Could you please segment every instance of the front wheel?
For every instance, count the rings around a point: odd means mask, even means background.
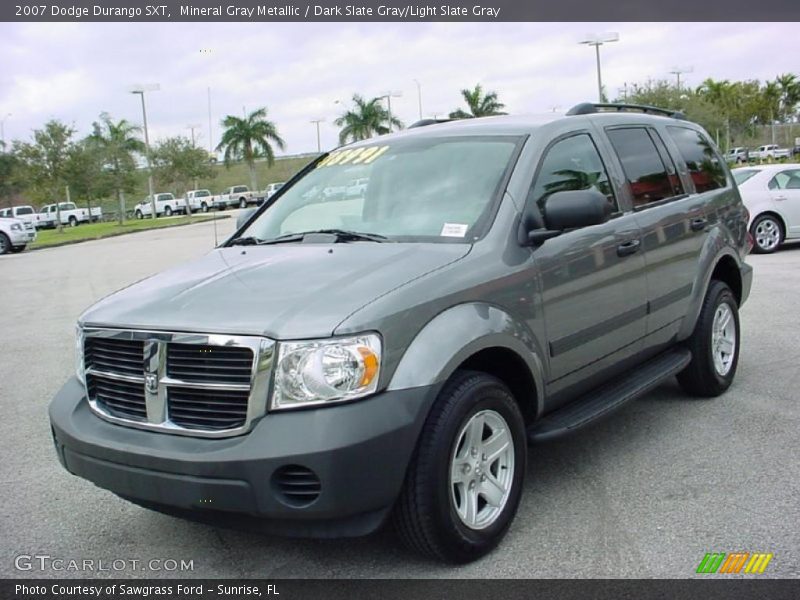
[[[247,202],[245,198],[241,198],[239,202],[239,208],[243,209],[247,207]]]
[[[0,232],[0,255],[2,255],[12,251],[12,246],[9,238],[4,233]]]
[[[137,210],[135,214],[136,218],[140,220],[143,219],[143,213],[139,210]]]
[[[740,333],[737,301],[728,285],[718,280],[712,280],[705,298],[693,333],[687,341],[687,345],[693,355],[691,361],[677,377],[680,385],[689,394],[702,397],[714,397],[720,395],[730,387],[737,369],[740,344]]]
[[[505,535],[516,513],[520,499],[526,464],[526,441],[524,421],[518,405],[506,385],[496,378],[483,373],[465,371],[457,373],[442,390],[426,422],[408,470],[403,488],[394,510],[393,521],[402,540],[414,551],[450,562],[463,563],[475,560],[491,551]]]
[[[783,240],[784,235],[782,225],[775,216],[770,214],[762,215],[755,219],[751,228],[751,232],[754,242],[754,252],[764,254],[774,252],[779,247]]]
[[[70,227],[77,227],[78,223],[77,218],[74,216],[70,216],[68,220],[68,223]]]
[[[207,213],[209,209],[207,203],[203,202],[201,205],[201,210],[203,213]]]
[[[171,208],[172,207],[167,206],[164,212],[165,216],[169,217],[172,216],[173,212]]]

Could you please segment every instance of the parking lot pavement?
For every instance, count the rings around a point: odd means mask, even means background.
[[[570,438],[532,448],[523,504],[508,536],[496,551],[475,564],[454,568],[421,560],[403,550],[389,530],[364,539],[329,541],[291,540],[213,528],[146,511],[63,471],[52,449],[46,410],[48,401],[74,369],[74,322],[83,309],[103,295],[164,268],[206,252],[213,247],[213,223],[143,233],[0,258],[0,328],[2,332],[0,454],[0,577],[61,576],[324,577],[692,577],[705,552],[770,552],[775,555],[764,576],[800,577],[800,470],[798,389],[800,385],[797,300],[800,296],[800,246],[749,259],[756,269],[751,301],[742,310],[743,343],[737,379],[729,393],[715,400],[687,400],[671,382],[601,423]],[[192,572],[125,570],[118,572],[16,571],[14,557],[35,554],[100,561],[168,559],[193,561]],[[233,229],[233,219],[219,221],[220,239]]]

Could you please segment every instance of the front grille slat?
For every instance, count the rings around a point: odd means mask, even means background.
[[[250,393],[256,384],[261,390],[270,375],[267,369],[256,369],[256,358],[264,347],[265,338],[246,336],[213,336],[160,332],[150,334],[146,332],[94,329],[83,338],[85,372],[88,395],[96,411],[109,416],[146,428],[187,435],[222,437],[240,432],[258,412],[258,417],[265,411],[264,400],[255,412],[251,414]],[[161,415],[152,421],[154,414]],[[148,420],[148,409],[152,412]]]

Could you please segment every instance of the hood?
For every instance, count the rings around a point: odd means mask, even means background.
[[[263,335],[277,339],[324,337],[332,334],[339,323],[375,299],[412,280],[466,256],[472,246],[465,244],[424,244],[355,242],[335,244],[286,244],[255,247],[220,248],[199,259],[158,274],[108,296],[87,310],[80,319],[85,325],[158,330]]]

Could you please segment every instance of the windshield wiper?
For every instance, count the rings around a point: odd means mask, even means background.
[[[341,242],[358,241],[386,242],[390,240],[385,236],[378,234],[361,232],[332,228],[326,229],[312,230],[288,234],[274,238],[256,242],[260,245],[263,245],[301,241],[308,235],[320,234],[321,235],[332,235],[336,237],[336,241]]]
[[[257,245],[263,241],[252,236],[236,237],[228,243],[232,246],[238,246]]]

